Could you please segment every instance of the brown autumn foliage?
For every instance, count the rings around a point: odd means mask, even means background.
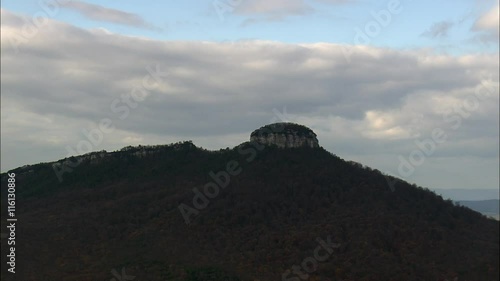
[[[191,142],[164,146],[133,148],[108,154],[97,163],[83,162],[70,173],[64,174],[64,181],[60,184],[49,163],[15,169],[17,184],[17,246],[16,280],[57,280],[76,281],[113,279],[112,269],[120,273],[123,267],[135,281],[172,280],[199,281],[222,280],[282,280],[282,274],[312,255],[319,238],[340,244],[325,262],[319,262],[314,272],[308,273],[308,280],[378,281],[383,280],[428,281],[443,280],[499,280],[499,223],[467,208],[458,206],[423,188],[399,180],[393,193],[388,186],[385,176],[378,171],[345,161],[321,148],[279,149],[271,146],[258,151],[250,142],[237,147],[214,152],[195,147]],[[190,216],[191,223],[187,225],[179,209],[181,202],[193,208],[193,187],[203,191],[204,185],[214,181],[208,173],[226,171],[229,161],[236,161],[242,172],[229,178],[229,183],[196,215]],[[5,207],[6,177],[2,174],[2,230],[6,220]],[[147,150],[155,152],[142,157],[133,156],[133,151]],[[2,270],[2,280],[13,280],[6,271]],[[303,280],[292,273],[288,280]],[[7,261],[2,251],[2,266]]]

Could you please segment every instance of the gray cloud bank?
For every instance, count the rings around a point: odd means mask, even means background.
[[[416,146],[414,141],[428,139],[435,128],[442,128],[449,136],[408,179],[426,186],[468,188],[494,188],[498,186],[498,116],[498,55],[469,55],[457,57],[432,54],[422,50],[403,51],[357,46],[343,46],[325,43],[307,44],[289,44],[253,41],[231,43],[155,41],[112,34],[96,30],[85,30],[52,20],[16,53],[10,43],[21,31],[22,23],[16,15],[2,9],[1,51],[2,55],[1,113],[2,131],[2,171],[19,166],[66,157],[66,146],[74,146],[83,138],[82,129],[90,129],[103,118],[113,119],[114,133],[106,135],[97,150],[114,150],[128,145],[168,143],[190,139],[196,144],[213,149],[236,145],[247,140],[251,131],[275,119],[277,111],[283,112],[285,107],[289,120],[309,126],[317,133],[321,145],[344,158],[356,160],[397,176],[398,155],[407,156]],[[149,92],[145,99],[122,121],[110,107],[113,101],[129,93],[147,73],[146,67],[157,64],[170,74],[157,88]],[[493,93],[480,99],[476,109],[463,118],[458,128],[451,128],[457,123],[444,120],[459,114],[454,112],[484,83],[493,86]],[[344,56],[350,53],[350,63]]]

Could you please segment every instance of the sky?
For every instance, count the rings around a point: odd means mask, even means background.
[[[129,145],[167,144],[188,139],[207,150],[233,147],[247,140],[253,130],[269,123],[285,121],[306,125],[316,132],[321,146],[342,158],[359,162],[386,173],[432,189],[498,189],[499,182],[499,1],[477,0],[412,1],[314,0],[117,1],[30,0],[1,2],[1,172],[24,165],[52,161],[93,151],[113,151]]]

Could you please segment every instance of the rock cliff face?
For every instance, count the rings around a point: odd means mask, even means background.
[[[251,133],[250,141],[266,145],[275,145],[282,148],[312,147],[310,148],[320,147],[315,133],[310,129],[304,126],[292,123],[275,123],[273,124],[267,125],[260,128]]]

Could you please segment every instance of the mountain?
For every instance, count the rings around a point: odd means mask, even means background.
[[[16,277],[2,269],[1,280],[124,280],[231,281],[367,280],[499,280],[499,223],[463,206],[456,205],[427,189],[398,180],[392,190],[386,182],[396,180],[359,163],[344,160],[320,147],[315,135],[294,124],[279,124],[259,129],[252,136],[252,140],[230,149],[208,151],[187,141],[169,145],[128,147],[116,152],[101,152],[18,168],[1,175],[2,215],[2,231],[6,231],[7,214],[6,209],[9,178],[15,178],[16,222],[15,239]],[[6,247],[9,234],[5,233],[2,240],[2,249]],[[8,257],[2,253],[1,262],[5,267]]]
[[[481,213],[485,215],[494,217],[498,219],[500,211],[499,210],[499,204],[500,200],[496,199],[492,199],[490,200],[466,201],[458,201],[459,205],[465,206],[471,209]]]
[[[499,192],[498,188],[494,189],[434,189],[435,193],[442,196],[445,199],[450,199],[456,201],[477,201],[481,200],[500,199]]]
[[[498,199],[499,195],[499,189],[489,189],[434,189],[433,191],[437,194],[442,196],[445,199],[450,199],[459,204],[481,213],[489,217],[497,218],[495,219],[500,220],[499,204],[500,200]]]

